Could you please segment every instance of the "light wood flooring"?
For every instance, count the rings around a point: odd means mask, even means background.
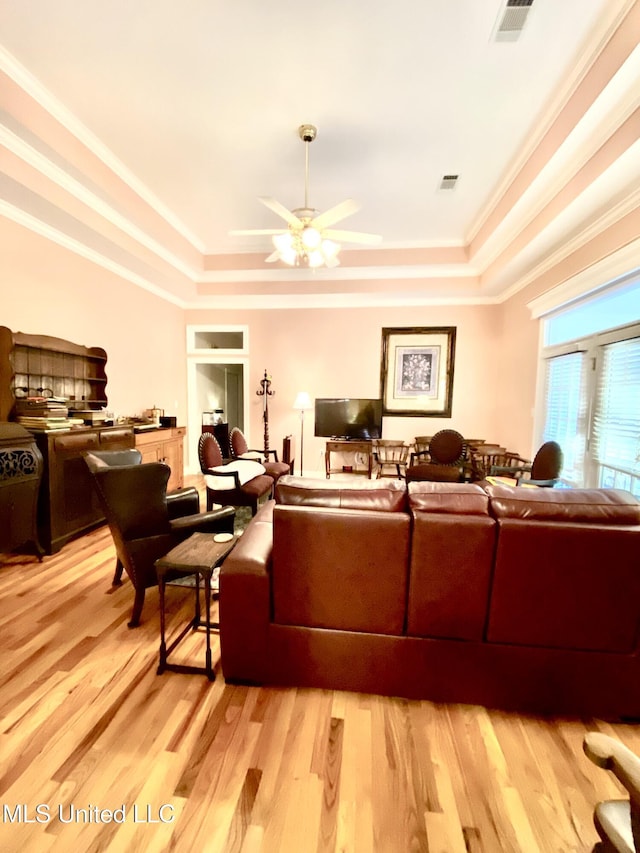
[[[591,813],[597,800],[619,795],[615,782],[582,755],[583,732],[599,728],[640,752],[640,727],[577,719],[542,719],[459,705],[444,705],[331,691],[226,686],[220,673],[218,644],[213,648],[219,677],[210,684],[203,675],[156,674],[159,628],[156,590],[149,591],[140,628],[126,628],[133,598],[130,583],[111,588],[115,555],[107,528],[100,528],[39,563],[35,558],[0,554],[0,760],[0,851],[245,851],[360,851],[482,853],[590,850],[596,839]],[[172,587],[169,597],[175,623],[192,611],[189,592]],[[205,637],[196,631],[184,658],[199,664]]]

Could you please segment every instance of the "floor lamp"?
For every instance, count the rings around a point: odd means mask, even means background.
[[[300,412],[300,428],[301,432],[300,451],[300,475],[304,477],[303,460],[304,425],[304,414],[306,410],[312,409],[312,403],[309,394],[306,392],[298,392],[297,396],[294,403],[293,408]]]

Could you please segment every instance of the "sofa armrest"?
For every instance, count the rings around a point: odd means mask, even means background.
[[[232,551],[222,564],[220,575],[220,595],[219,614],[222,669],[226,680],[248,683],[264,683],[268,665],[268,654],[267,645],[269,624],[271,620],[271,570],[273,535],[273,525],[268,521],[261,521],[256,517],[248,526]]]

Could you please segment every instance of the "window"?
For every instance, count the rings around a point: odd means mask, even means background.
[[[563,450],[563,464],[562,479],[573,486],[579,486],[584,480],[584,463],[586,439],[586,426],[587,404],[585,390],[585,352],[573,352],[548,358],[546,366],[546,416],[543,434],[543,441],[557,441]]]
[[[597,385],[596,404],[593,421],[594,459],[598,469],[598,485],[605,487],[623,488],[640,495],[640,336],[607,345],[602,348],[602,362]]]
[[[564,463],[561,478],[569,485],[577,487],[608,487],[625,489],[640,497],[640,325],[630,325],[608,328],[607,324],[624,319],[628,322],[640,320],[640,281],[636,280],[619,286],[601,290],[598,294],[549,316],[544,322],[544,411],[541,441],[556,440],[563,449]]]

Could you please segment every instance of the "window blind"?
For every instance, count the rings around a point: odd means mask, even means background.
[[[636,337],[602,346],[602,367],[599,373],[593,426],[594,456],[598,464],[637,476],[640,472],[640,338]]]
[[[587,433],[587,396],[584,389],[585,382],[584,377],[585,353],[580,351],[548,358],[546,365],[545,401],[546,415],[543,437],[544,442],[552,440],[559,443],[563,452],[564,463],[561,477],[573,485],[581,485],[584,477],[584,462]]]

